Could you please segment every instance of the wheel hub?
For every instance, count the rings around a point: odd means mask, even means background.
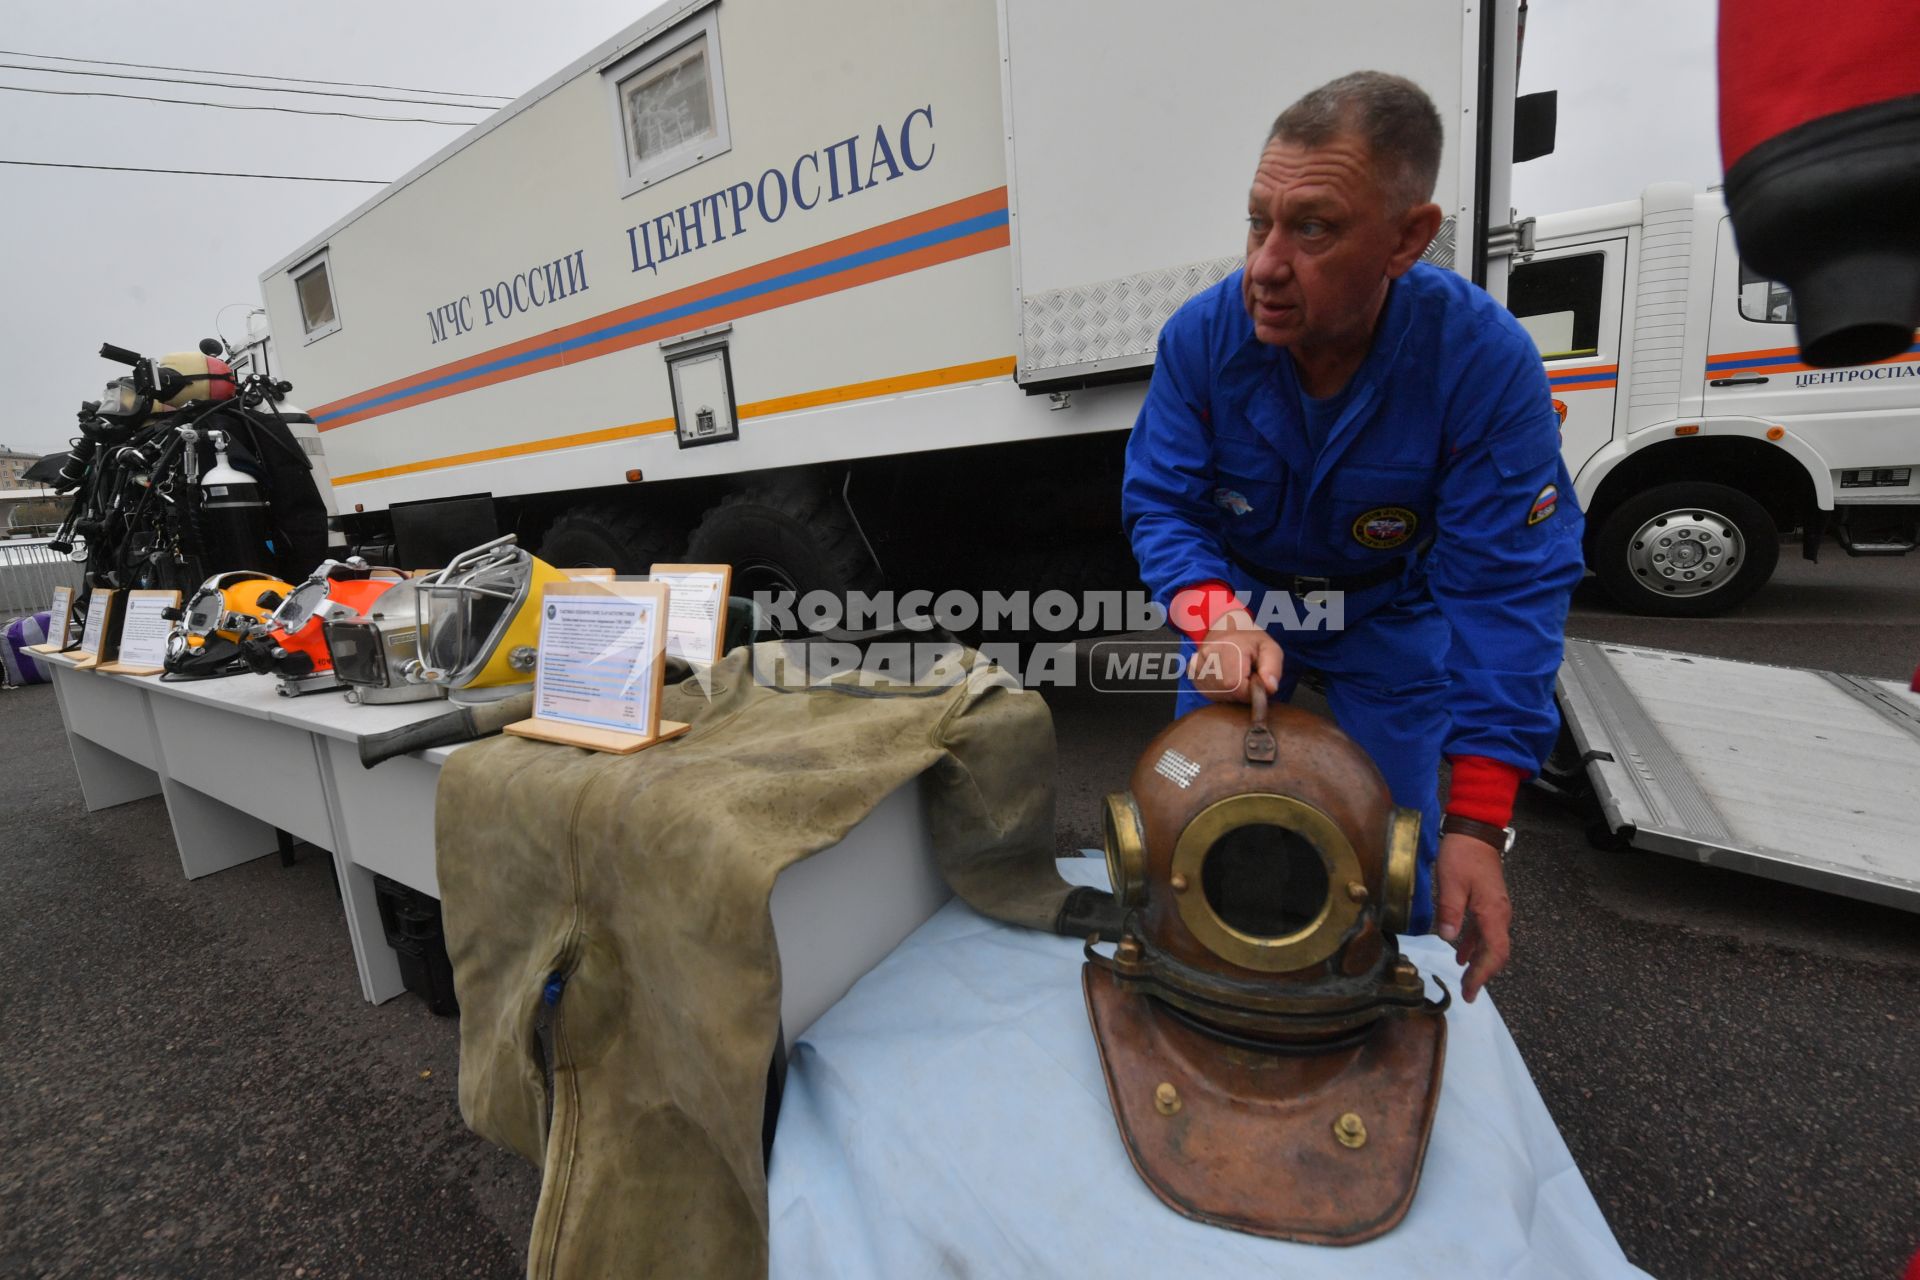
[[[1697,507],[1664,512],[1649,519],[1635,532],[1628,545],[1629,568],[1648,589],[1672,596],[1698,596],[1721,588],[1733,579],[1745,554],[1745,542],[1736,525],[1723,515]]]

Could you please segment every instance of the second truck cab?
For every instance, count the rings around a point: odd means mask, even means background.
[[[1562,426],[1563,452],[1588,518],[1587,562],[1610,594],[1627,609],[1661,616],[1702,616],[1722,612],[1757,591],[1776,567],[1781,533],[1800,527],[1809,559],[1829,530],[1849,554],[1899,554],[1914,548],[1920,508],[1920,343],[1885,362],[1852,368],[1814,369],[1799,358],[1791,294],[1742,265],[1721,195],[1673,183],[1650,186],[1639,199],[1538,218],[1531,252],[1513,259],[1508,304],[1539,345]]]

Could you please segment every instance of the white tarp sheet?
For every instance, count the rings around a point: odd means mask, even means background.
[[[1321,1248],[1260,1239],[1187,1220],[1164,1206],[1134,1173],[1115,1125],[1082,997],[1080,942],[991,923],[955,900],[937,913],[810,1028],[794,1049],[769,1177],[772,1277],[794,1280],[968,1276],[1165,1275],[1327,1277],[1615,1277],[1644,1275],[1621,1252],[1490,1000],[1452,1005],[1443,1090],[1422,1181],[1406,1220],[1380,1239],[1352,1248]],[[1405,953],[1457,992],[1460,969],[1437,939],[1411,938]],[[1066,859],[1061,870],[1076,883],[1105,883],[1100,860]]]

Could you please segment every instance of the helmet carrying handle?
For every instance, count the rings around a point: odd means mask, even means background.
[[[1256,672],[1250,674],[1250,721],[1244,744],[1244,757],[1248,762],[1271,764],[1277,760],[1277,743],[1267,723],[1268,695]]]

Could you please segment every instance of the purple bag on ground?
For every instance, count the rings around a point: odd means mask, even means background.
[[[0,681],[11,686],[46,682],[49,678],[45,667],[24,650],[29,646],[47,643],[51,615],[48,610],[9,621],[0,635]]]

